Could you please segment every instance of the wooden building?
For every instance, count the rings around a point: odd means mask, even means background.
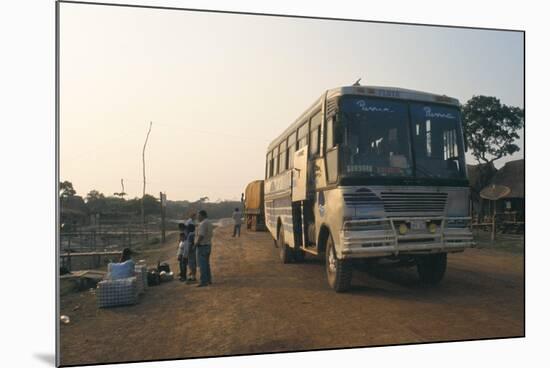
[[[501,185],[510,188],[510,193],[500,199],[496,203],[496,212],[504,217],[507,221],[524,221],[525,215],[525,174],[524,159],[507,162],[502,168],[497,171],[491,180],[490,184]]]
[[[505,186],[509,188],[510,192],[505,196],[496,202],[496,212],[501,220],[512,221],[524,221],[525,211],[525,176],[524,159],[521,159],[508,162],[497,171],[493,165],[468,165],[468,172],[471,191],[471,195],[472,217],[478,222],[482,222],[493,214],[494,209],[491,201],[482,199],[479,194],[485,187],[493,185]]]
[[[497,171],[493,164],[480,164],[478,165],[467,165],[468,175],[471,190],[470,195],[472,215],[475,222],[482,222],[483,218],[491,214],[490,206],[488,201],[482,199],[480,195],[481,190],[487,186],[496,173]]]

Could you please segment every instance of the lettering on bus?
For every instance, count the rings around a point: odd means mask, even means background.
[[[391,97],[396,98],[400,97],[400,95],[398,91],[388,90],[377,90],[377,95],[381,96],[382,97]]]
[[[368,106],[365,100],[358,100],[356,103],[362,111],[379,112],[383,112],[392,113],[395,111],[388,107],[384,107]]]
[[[424,110],[426,114],[426,117],[433,118],[434,118],[455,119],[457,118],[452,114],[448,112],[444,113],[432,112],[431,107],[426,106],[425,108],[424,106]]]

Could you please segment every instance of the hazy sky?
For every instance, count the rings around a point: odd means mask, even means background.
[[[94,188],[108,195],[120,191],[120,178],[124,179],[126,192],[132,197],[141,195],[142,185],[141,151],[150,120],[153,125],[146,153],[147,192],[157,196],[160,191],[166,191],[169,199],[238,199],[248,181],[263,178],[266,146],[328,88],[351,84],[361,76],[362,84],[400,87],[450,95],[464,103],[474,95],[496,96],[505,104],[523,107],[523,34],[515,32],[459,29],[320,20],[314,20],[71,4],[62,3],[60,16],[60,90],[61,94],[60,137],[60,179],[71,181],[80,196]],[[522,151],[511,159],[523,157],[523,143],[519,141]],[[498,167],[506,160],[498,160]]]

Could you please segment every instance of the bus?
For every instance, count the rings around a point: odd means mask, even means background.
[[[301,262],[306,254],[324,256],[328,285],[338,293],[350,289],[353,270],[352,263],[358,261],[416,266],[420,281],[430,284],[439,284],[445,273],[448,253],[460,252],[475,245],[472,234],[469,201],[470,192],[465,159],[465,143],[458,100],[447,96],[400,88],[352,85],[327,90],[297,119],[268,146],[266,157],[264,195],[265,221],[283,263]]]

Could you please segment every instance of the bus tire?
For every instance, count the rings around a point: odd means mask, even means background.
[[[280,258],[283,264],[287,264],[291,262],[292,258],[292,251],[289,246],[285,243],[283,226],[281,225],[279,229],[279,234],[277,242],[278,243],[279,253]]]
[[[337,292],[345,292],[351,287],[352,273],[352,268],[351,261],[337,258],[333,239],[331,235],[329,234],[326,245],[326,253],[325,260],[327,277],[329,286]]]
[[[437,254],[433,254],[418,256],[417,261],[417,269],[419,276],[421,282],[425,284],[432,285],[436,285],[441,282],[444,276],[446,270],[447,260],[447,253],[439,253]]]
[[[293,257],[295,261],[295,262],[300,263],[304,261],[305,257],[305,252],[297,246],[294,248],[294,252]]]

